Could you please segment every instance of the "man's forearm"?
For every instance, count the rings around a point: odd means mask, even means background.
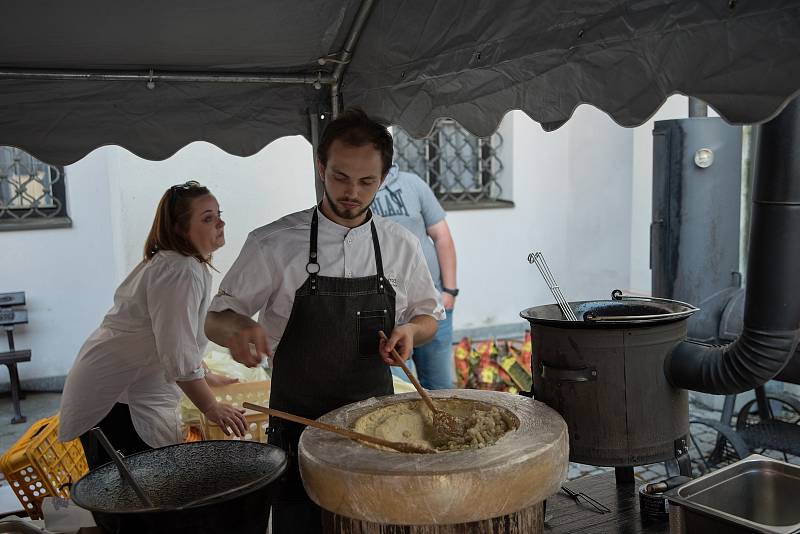
[[[457,264],[455,246],[451,239],[447,244],[437,247],[437,256],[440,268],[443,287],[454,289],[458,287],[457,278]]]
[[[448,288],[457,288],[457,262],[455,246],[451,236],[448,232],[434,240],[434,244],[441,273],[442,285]]]
[[[217,344],[225,347],[227,342],[241,327],[242,321],[250,319],[231,310],[227,310],[220,312],[216,312],[208,311],[204,325],[204,331],[207,338]]]
[[[419,315],[412,318],[409,323],[415,326],[414,333],[414,346],[418,346],[431,340],[436,334],[438,327],[438,323],[432,316],[426,315]]]
[[[237,313],[230,310],[220,312],[208,312],[204,326],[204,331],[208,339],[220,345],[228,348],[234,360],[249,367],[253,367],[260,364],[265,356],[272,356],[266,333],[258,323],[249,317]]]

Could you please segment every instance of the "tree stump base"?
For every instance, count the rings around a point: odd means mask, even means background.
[[[466,523],[435,525],[410,525],[380,524],[351,518],[335,514],[323,509],[322,514],[323,534],[487,534],[542,534],[544,530],[544,508],[543,503],[538,503],[517,512],[490,519]]]

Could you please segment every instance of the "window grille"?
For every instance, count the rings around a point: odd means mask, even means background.
[[[71,224],[66,212],[66,200],[63,168],[49,165],[38,160],[29,154],[19,149],[11,147],[0,147],[0,230],[67,226]]]
[[[502,200],[503,189],[499,177],[504,166],[498,152],[504,140],[498,132],[489,137],[481,138],[473,135],[452,119],[440,119],[435,125],[432,133],[424,139],[414,139],[401,129],[396,127],[394,138],[395,162],[401,170],[414,173],[425,179],[444,207],[452,209],[476,207],[490,207],[494,205],[509,204],[508,200]]]

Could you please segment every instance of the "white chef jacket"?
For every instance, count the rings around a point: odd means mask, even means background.
[[[291,214],[250,233],[238,257],[220,285],[219,291],[212,301],[209,311],[231,310],[249,317],[259,311],[258,322],[266,330],[271,350],[276,350],[287,324],[292,308],[296,291],[308,277],[306,266],[308,262],[311,218],[314,208]],[[379,241],[385,277],[396,291],[396,324],[401,326],[417,315],[429,315],[438,320],[445,318],[445,312],[425,261],[419,241],[413,234],[398,224],[373,214],[374,221]],[[353,278],[376,275],[376,264],[369,221],[356,228],[349,228],[333,222],[319,211],[317,250],[321,276]]]
[[[203,378],[202,355],[208,342],[202,329],[210,300],[211,277],[207,267],[194,258],[171,251],[160,251],[148,261],[140,263],[121,284],[114,295],[114,304],[99,326],[84,343],[66,381],[61,401],[59,440],[64,441],[74,439],[98,424],[110,411],[116,402],[128,403],[135,429],[144,442],[155,448],[182,442],[182,437],[178,410],[181,391],[175,382]]]

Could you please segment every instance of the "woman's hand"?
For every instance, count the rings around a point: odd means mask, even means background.
[[[207,371],[205,375],[206,381],[210,387],[219,387],[228,385],[239,382],[239,379]]]
[[[247,429],[247,423],[244,415],[244,410],[240,408],[236,408],[227,404],[216,402],[204,413],[205,417],[219,426],[226,435],[230,435],[231,431],[238,437],[243,437]]]

